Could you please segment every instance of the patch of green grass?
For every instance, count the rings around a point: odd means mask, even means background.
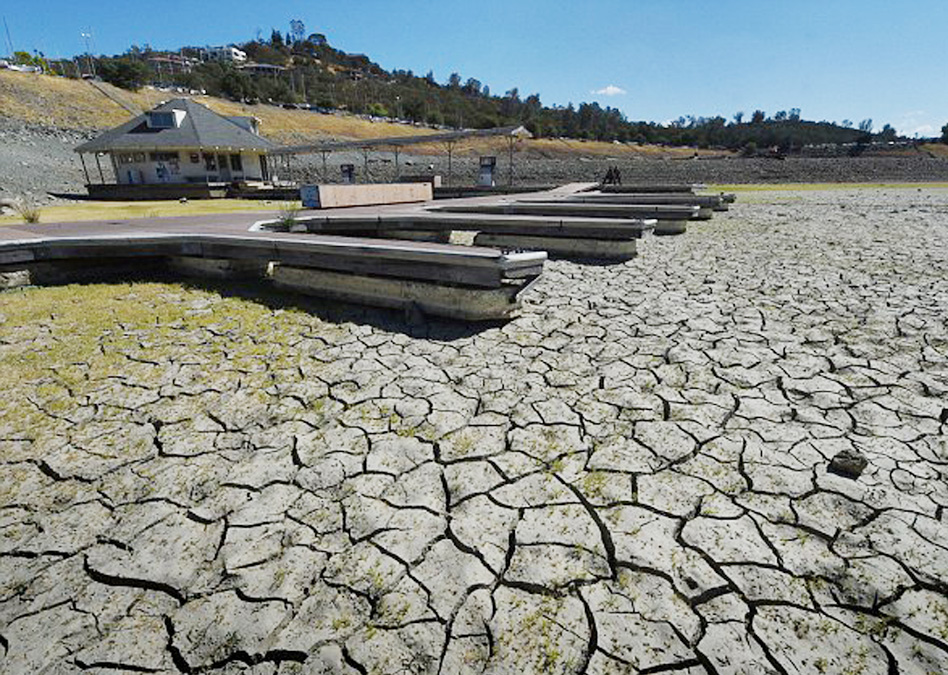
[[[12,290],[0,293],[0,380],[8,384],[7,396],[0,400],[0,436],[5,428],[16,436],[41,430],[49,421],[33,401],[41,402],[47,411],[64,415],[77,406],[94,381],[129,372],[128,355],[161,363],[179,348],[181,339],[192,333],[210,342],[204,348],[208,353],[217,351],[237,369],[245,369],[247,377],[294,358],[290,345],[303,317],[308,324],[313,319],[295,310],[284,310],[276,317],[271,309],[252,300],[162,283],[138,283],[130,284],[94,284]],[[195,300],[207,311],[194,312]],[[253,331],[252,339],[247,336],[248,328]]]
[[[923,183],[902,182],[898,183],[785,183],[763,184],[716,184],[707,186],[707,191],[716,192],[761,192],[784,191],[812,191],[858,189],[911,189],[920,188],[943,189],[948,188],[948,182],[927,182]]]

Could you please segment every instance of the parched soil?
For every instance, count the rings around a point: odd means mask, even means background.
[[[0,672],[71,672],[89,668],[143,672],[562,673],[843,673],[942,672],[948,659],[948,277],[948,190],[907,188],[744,193],[733,209],[676,237],[644,239],[637,260],[611,267],[553,261],[528,297],[522,316],[498,327],[407,323],[398,315],[266,294],[250,288],[146,283],[38,288],[0,293],[0,623]],[[828,470],[840,452],[867,463],[858,478]]]

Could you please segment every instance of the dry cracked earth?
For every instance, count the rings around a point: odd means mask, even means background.
[[[615,267],[552,262],[518,320],[471,330],[449,324],[409,325],[393,314],[280,302],[268,296],[162,283],[113,284],[7,291],[0,296],[0,668],[1,672],[310,673],[940,673],[948,670],[948,323],[948,190],[904,188],[742,193],[736,207],[680,237],[644,239],[637,260]],[[828,472],[829,461],[846,450],[869,462],[858,479]]]

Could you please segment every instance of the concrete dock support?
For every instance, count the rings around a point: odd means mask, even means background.
[[[168,264],[171,269],[187,277],[215,279],[260,279],[266,275],[268,264],[260,261],[188,257],[184,256],[169,257]]]
[[[662,221],[658,221],[653,231],[656,236],[663,236],[683,234],[687,232],[687,221],[683,220],[664,220]]]
[[[430,230],[408,229],[383,229],[372,235],[382,238],[386,238],[409,241],[440,243],[447,244],[451,242],[451,230],[435,231]]]
[[[507,319],[520,309],[519,296],[532,282],[508,283],[494,289],[476,289],[399,279],[362,276],[309,268],[275,265],[271,276],[276,286],[324,298],[374,306],[401,309],[416,307],[425,314],[469,321]]]
[[[545,251],[552,257],[560,258],[596,260],[612,262],[628,261],[637,255],[636,240],[609,240],[572,237],[551,237],[510,234],[478,233],[474,240],[474,245],[505,249],[516,249]]]

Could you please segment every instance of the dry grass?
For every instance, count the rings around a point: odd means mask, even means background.
[[[129,113],[87,82],[51,76],[0,71],[0,108],[5,116],[30,122],[72,129],[108,129],[129,119]],[[262,132],[273,141],[286,143],[333,138],[346,139],[415,135],[436,132],[395,123],[375,123],[353,116],[329,115],[300,110],[290,110],[268,105],[247,105],[206,96],[196,96],[195,100],[224,115],[251,115],[260,118]],[[105,88],[115,90],[116,95],[143,109],[148,109],[178,94],[145,88],[137,92],[128,92],[103,84]]]
[[[86,82],[51,76],[0,70],[0,110],[3,116],[30,122],[69,129],[104,129],[120,124],[128,119],[128,112]]]
[[[14,204],[13,208],[18,217],[22,219],[26,223],[37,223],[40,221],[41,213],[41,209],[36,205],[29,201],[18,200]]]
[[[284,202],[266,200],[260,201],[229,199],[214,199],[212,200],[194,200],[183,203],[176,201],[99,202],[85,202],[60,206],[43,207],[42,223],[97,220],[118,220],[157,217],[200,215],[241,212],[277,212]],[[21,223],[23,219],[19,215],[0,216],[0,225],[11,225]]]
[[[639,158],[646,159],[690,159],[697,155],[701,157],[722,156],[732,154],[720,151],[698,150],[691,148],[676,148],[653,145],[630,145],[599,141],[584,141],[576,139],[554,139],[542,138],[518,141],[515,147],[519,157],[531,159],[553,159],[574,160],[580,157],[598,160],[611,160],[619,161]],[[474,156],[488,154],[504,157],[508,151],[508,141],[504,138],[494,138],[460,142],[455,145],[453,153],[457,156]],[[412,154],[429,155],[442,155],[446,152],[443,144],[422,144],[411,147]]]
[[[930,154],[931,156],[941,158],[948,158],[948,144],[940,143],[930,143],[919,146],[919,149]]]
[[[598,141],[586,141],[574,139],[544,139],[529,140],[525,149],[541,156],[553,158],[560,157],[568,158],[580,155],[596,158],[632,159],[637,157],[650,158],[685,159],[697,156],[704,157],[728,155],[732,153],[683,147],[676,148],[653,145],[629,145]]]

